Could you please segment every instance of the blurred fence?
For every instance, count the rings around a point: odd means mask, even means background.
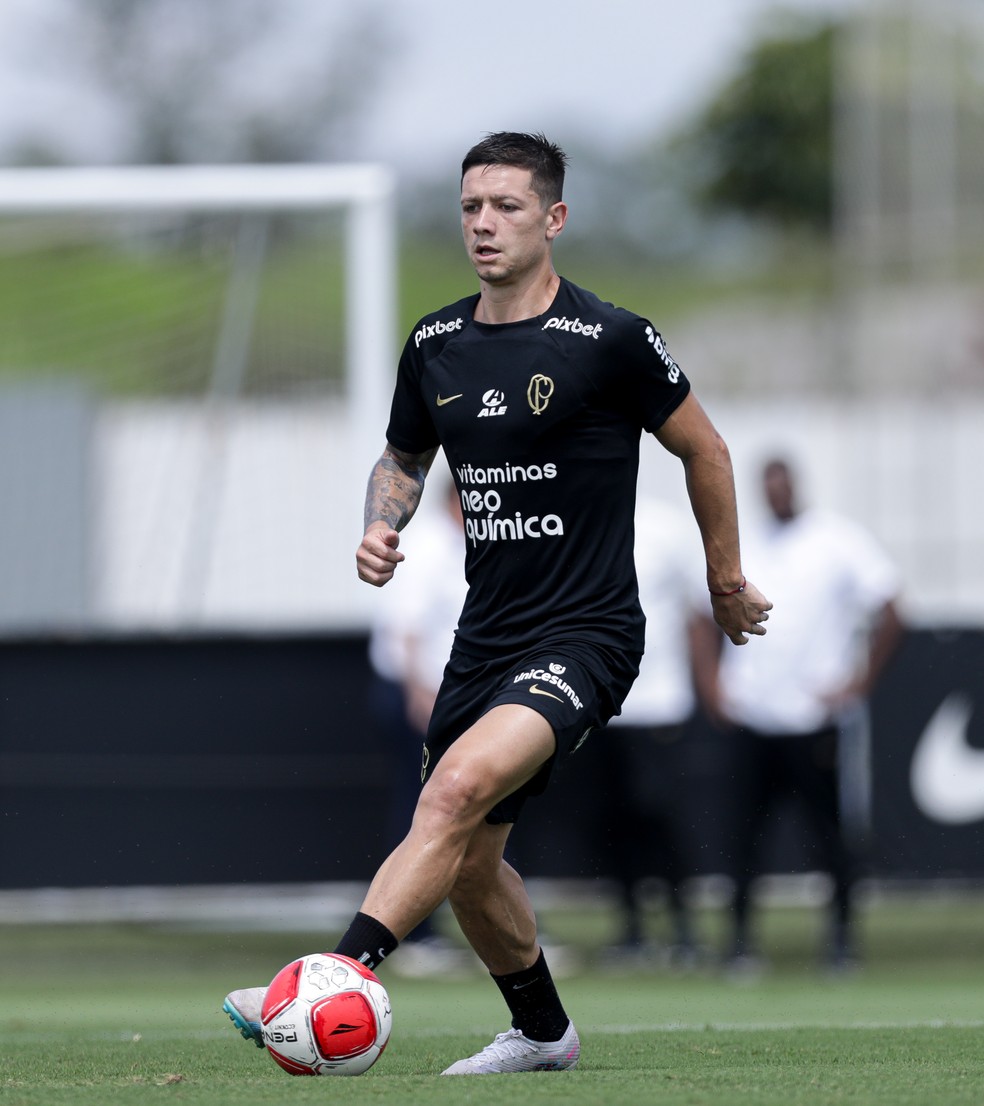
[[[372,688],[363,635],[129,639],[0,643],[0,809],[0,888],[367,881],[406,828],[392,817],[396,765],[403,763],[382,731],[372,726]],[[852,817],[851,832],[865,835],[871,875],[883,879],[984,879],[984,711],[972,705],[984,702],[984,631],[911,632],[877,689],[870,716],[872,801]],[[531,877],[603,880],[612,875],[611,827],[597,793],[601,734],[563,765],[558,785],[529,806],[513,844],[513,860]],[[730,870],[728,817],[731,782],[725,735],[695,719],[673,762],[675,803],[665,814],[680,826],[684,869],[698,877]],[[770,842],[765,871],[810,871],[815,862],[806,834],[778,832]],[[659,848],[641,845],[655,878],[664,874]],[[847,740],[868,741],[862,728]]]

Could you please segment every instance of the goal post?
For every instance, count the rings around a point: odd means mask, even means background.
[[[0,635],[48,630],[271,630],[364,626],[367,590],[347,587],[360,528],[366,475],[381,449],[396,363],[397,243],[395,173],[379,164],[22,168],[0,170],[0,388],[0,424],[11,428],[3,447],[6,479],[0,477],[0,513],[10,534],[0,549],[0,575],[17,583],[0,602]]]
[[[391,170],[378,164],[299,165],[149,166],[0,169],[0,217],[6,214],[168,212],[224,212],[317,211],[340,207],[347,209],[346,274],[346,377],[359,450],[365,460],[380,432],[380,411],[385,410],[395,358],[396,314],[396,258],[395,177]]]

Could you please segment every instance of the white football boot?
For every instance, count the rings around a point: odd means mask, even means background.
[[[569,1022],[567,1031],[558,1042],[540,1042],[531,1040],[515,1028],[497,1035],[494,1041],[477,1054],[459,1061],[447,1068],[441,1075],[462,1075],[570,1070],[576,1067],[580,1054],[580,1041],[573,1022]]]
[[[235,990],[228,995],[223,1004],[223,1009],[228,1015],[244,1039],[253,1041],[258,1048],[265,1047],[262,1036],[261,1020],[262,1006],[267,990],[265,986]]]

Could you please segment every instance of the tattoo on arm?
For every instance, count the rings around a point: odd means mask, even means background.
[[[405,453],[388,444],[374,467],[369,480],[366,496],[364,521],[366,531],[372,522],[383,521],[399,532],[408,523],[417,509],[423,490],[427,473],[436,454],[436,449],[419,454]]]

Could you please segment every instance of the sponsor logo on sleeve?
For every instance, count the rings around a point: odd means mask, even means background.
[[[680,369],[667,350],[661,335],[651,325],[647,325],[646,330],[647,339],[667,369],[667,376],[671,383],[677,383],[680,376]]]

